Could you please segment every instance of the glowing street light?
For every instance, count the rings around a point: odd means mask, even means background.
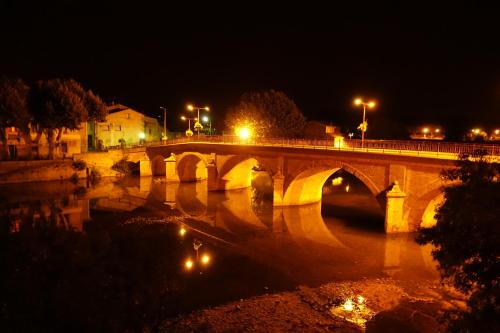
[[[206,116],[203,116],[202,120],[204,123],[208,123],[209,125],[209,132],[211,136],[212,133],[211,126],[211,124],[212,126],[211,121],[209,117],[205,115]]]
[[[194,264],[194,263],[191,259],[187,259],[184,264],[184,266],[187,270],[191,270],[193,268]]]
[[[198,113],[197,118],[197,120],[194,126],[194,129],[196,129],[198,134],[198,140],[199,138],[200,130],[204,128],[203,127],[199,121],[198,123],[198,119],[200,119],[200,110],[210,111],[210,109],[208,106],[202,107],[194,106],[190,104],[186,106],[189,111],[193,111],[196,109]]]
[[[210,261],[211,258],[210,257],[208,254],[204,254],[201,258],[201,263],[205,265],[208,265]]]
[[[179,231],[180,236],[184,236],[186,234],[187,230],[182,226]]]
[[[476,135],[480,134],[481,130],[482,129],[476,128],[475,128],[471,130],[472,133]]]
[[[362,132],[362,138],[361,145],[362,149],[364,145],[364,138],[365,132],[367,129],[367,123],[365,119],[366,110],[366,106],[367,107],[371,109],[375,107],[376,103],[374,101],[364,102],[362,99],[359,98],[355,99],[354,104],[358,106],[361,105],[363,106],[363,119],[362,124],[357,128],[360,128]]]
[[[424,137],[425,139],[428,132],[429,132],[429,128],[425,127],[426,128],[423,128]]]
[[[192,137],[193,133],[190,126],[191,122],[191,120],[197,121],[199,119],[197,118],[193,118],[182,116],[181,115],[181,120],[185,121],[188,120],[188,130],[186,130],[186,136],[190,137],[191,135]]]
[[[250,128],[246,127],[240,127],[242,128],[237,128],[236,133],[240,138],[241,139],[245,140],[249,139],[252,135],[252,132]]]

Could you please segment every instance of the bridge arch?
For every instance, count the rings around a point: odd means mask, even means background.
[[[429,228],[435,226],[437,222],[435,218],[436,210],[444,201],[444,193],[440,192],[431,200],[430,200],[422,215],[421,220],[420,227],[423,228]]]
[[[220,181],[223,189],[227,190],[236,189],[246,188],[252,186],[252,170],[256,167],[260,166],[264,166],[257,158],[253,157],[245,156],[246,157],[238,156],[232,156],[221,165],[219,173]]]
[[[151,172],[152,176],[165,176],[166,172],[166,167],[164,159],[166,159],[161,155],[156,155],[151,161]]]
[[[342,164],[340,165],[325,165],[314,167],[308,167],[304,168],[294,177],[288,181],[283,197],[283,205],[300,205],[318,202],[322,200],[322,188],[328,178],[336,172],[342,169],[360,180],[370,191],[376,197],[381,191],[370,178],[358,170],[347,164]]]
[[[188,152],[179,155],[176,164],[177,172],[180,182],[192,182],[207,179],[208,172],[207,171],[207,163],[206,159],[202,154],[194,152]]]

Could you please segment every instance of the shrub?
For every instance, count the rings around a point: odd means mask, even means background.
[[[125,159],[121,159],[121,160],[115,163],[111,168],[111,169],[124,174],[130,174],[132,171],[130,167],[130,162],[129,162]]]
[[[80,160],[73,161],[72,166],[73,169],[78,170],[80,171],[85,169],[87,166],[86,162],[85,161],[80,159]]]

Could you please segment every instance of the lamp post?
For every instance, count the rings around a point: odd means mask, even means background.
[[[366,115],[366,107],[370,108],[370,109],[374,107],[376,102],[372,101],[366,102],[359,98],[354,101],[355,106],[356,105],[362,105],[363,107],[363,119],[362,123],[359,128],[360,128],[362,132],[362,136],[361,147],[362,149],[364,146],[364,135],[367,128]]]
[[[166,108],[164,107],[160,107],[160,109],[164,111],[163,122],[163,131],[162,140],[165,141],[167,140],[166,125]]]
[[[424,129],[423,127],[424,139],[428,138],[427,137],[427,133],[429,132],[429,128],[425,127]]]
[[[209,135],[212,135],[211,125],[211,121],[209,117],[207,116],[205,116],[202,118],[203,122],[210,124],[209,125]]]
[[[191,136],[193,135],[193,131],[192,133],[190,126],[191,120],[197,121],[199,119],[197,118],[181,116],[181,120],[186,121],[184,120],[188,120],[188,130],[186,130],[186,136]]]
[[[199,140],[199,137],[200,131],[203,127],[199,121],[198,121],[200,118],[200,110],[210,111],[210,109],[208,106],[202,107],[192,106],[194,105],[189,104],[186,108],[190,111],[192,111],[196,109],[198,113],[196,122],[194,126],[194,129],[196,129],[198,138]]]

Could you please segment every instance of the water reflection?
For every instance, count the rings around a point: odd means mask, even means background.
[[[376,230],[355,228],[356,223],[381,219],[369,209],[364,212],[355,209],[362,201],[362,196],[351,184],[351,191],[343,196],[334,196],[334,204],[273,208],[271,203],[257,196],[249,189],[220,192],[207,192],[206,182],[180,184],[162,183],[160,178],[124,178],[120,182],[104,181],[92,187],[58,182],[19,186],[5,186],[0,189],[1,261],[9,273],[1,277],[0,303],[6,305],[0,317],[8,329],[15,327],[17,331],[40,331],[39,326],[49,331],[110,331],[141,330],[155,328],[163,318],[206,306],[266,292],[286,289],[304,283],[314,285],[334,280],[356,280],[365,277],[391,276],[409,281],[438,277],[429,250],[414,243],[411,235],[387,236]],[[160,223],[168,216],[184,217],[182,224]]]

